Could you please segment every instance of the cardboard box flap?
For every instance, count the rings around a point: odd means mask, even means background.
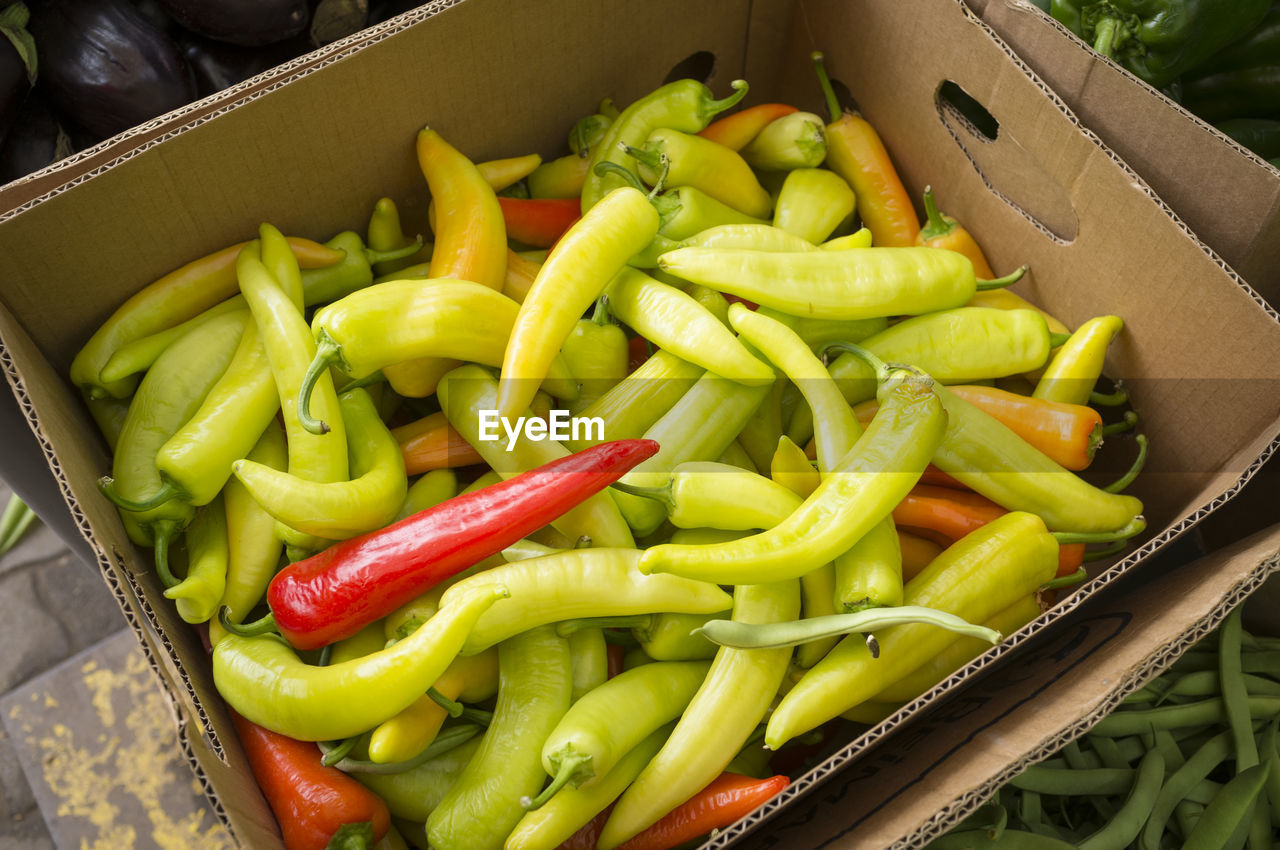
[[[918,718],[909,731],[871,752],[860,764],[831,777],[817,793],[803,797],[769,824],[769,834],[757,832],[738,846],[752,850],[787,847],[844,848],[876,847],[888,850],[921,846],[962,820],[1027,765],[1043,759],[1081,735],[1123,699],[1169,667],[1183,652],[1217,627],[1225,615],[1280,568],[1280,524],[1200,560],[1181,565],[1144,583],[1128,582],[1124,593],[1092,600],[1072,620],[1035,641],[999,669]]]
[[[942,207],[973,231],[999,274],[1028,263],[1028,278],[1014,288],[1073,326],[1092,316],[1113,313],[1125,319],[1126,328],[1112,348],[1107,373],[1127,383],[1151,444],[1150,471],[1131,491],[1145,500],[1153,528],[1223,493],[1205,490],[1214,471],[1244,475],[1240,450],[1259,433],[1273,440],[1280,432],[1280,367],[1276,315],[1179,221],[1139,177],[1077,122],[1053,93],[964,5],[911,0],[864,9],[851,18],[839,2],[804,2],[782,68],[783,94],[799,105],[821,110],[808,51],[825,48],[829,72],[848,87],[859,107],[881,134],[910,192],[916,196],[931,184]],[[939,88],[950,79],[985,106],[1000,126],[993,142],[964,128],[940,99]],[[1040,213],[1053,221],[1038,222],[1036,206],[1041,198],[1067,199],[1074,214]],[[881,73],[885,53],[912,56],[912,75]],[[949,32],[942,41],[922,24],[903,24],[927,17]],[[1229,422],[1215,413],[1228,403],[1244,417]],[[1202,307],[1211,290],[1217,308],[1207,314]],[[1189,476],[1175,487],[1164,474]],[[1197,494],[1187,501],[1184,486]]]
[[[1185,219],[1190,227],[1274,304],[1280,299],[1280,173],[1263,161],[1087,45],[1065,27],[1026,0],[967,0],[992,27],[1014,46],[1032,69],[1077,112],[1082,121],[1128,162],[1137,166],[1144,179]]]

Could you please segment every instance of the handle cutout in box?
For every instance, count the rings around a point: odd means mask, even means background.
[[[944,79],[935,92],[935,103],[939,119],[993,193],[1040,229],[1062,243],[1071,243],[1077,237],[1079,222],[1070,194],[1035,157],[1005,130],[990,109],[953,81]]]
[[[674,64],[664,79],[664,85],[681,79],[693,79],[705,83],[712,78],[716,63],[716,55],[708,51],[702,50],[694,53]]]

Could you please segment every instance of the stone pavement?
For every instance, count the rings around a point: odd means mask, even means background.
[[[230,844],[206,805],[179,750],[173,725],[156,682],[117,604],[93,566],[82,561],[47,527],[37,522],[0,561],[0,715],[0,850],[108,850],[227,848]],[[0,481],[0,507],[7,502],[11,490]]]

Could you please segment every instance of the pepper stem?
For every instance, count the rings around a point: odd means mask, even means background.
[[[671,483],[658,487],[650,487],[635,485],[618,481],[608,485],[618,490],[631,495],[655,500],[664,505],[669,511],[674,509],[674,501],[671,494]]]
[[[653,150],[645,147],[639,148],[628,145],[624,142],[619,142],[619,147],[631,157],[642,164],[656,171],[662,167],[662,152]]]
[[[579,783],[595,774],[588,771],[593,757],[587,754],[573,753],[561,759],[555,776],[547,787],[534,798],[524,797],[520,799],[521,806],[527,810],[533,810],[539,808],[560,790],[572,781]],[[588,773],[584,778],[579,773]],[[582,770],[587,767],[587,771]]]
[[[157,574],[167,589],[177,586],[180,582],[173,574],[169,566],[168,553],[170,542],[179,529],[178,523],[170,520],[156,522],[153,527],[154,545],[154,557]]]
[[[251,637],[278,632],[273,614],[269,613],[258,620],[248,623],[235,623],[231,621],[231,608],[225,605],[220,607],[218,614],[219,623],[227,632],[244,637]]]
[[[1119,23],[1114,17],[1103,17],[1096,22],[1094,47],[1095,51],[1108,58],[1114,58],[1114,51]]]
[[[931,186],[926,186],[923,196],[923,201],[927,219],[925,227],[921,229],[920,237],[926,244],[930,241],[948,236],[956,229],[956,221],[944,218],[938,208]]]
[[[328,767],[332,767],[345,758],[354,748],[359,741],[360,735],[343,740],[331,749],[324,752],[321,761],[322,765]]]
[[[576,632],[591,628],[614,629],[645,628],[652,624],[654,614],[648,614],[622,616],[585,618],[563,621],[556,626],[557,636],[568,637]]]
[[[1111,407],[1123,405],[1128,401],[1129,397],[1127,389],[1121,381],[1116,381],[1114,391],[1109,394],[1094,392],[1090,393],[1089,403],[1090,405]]]
[[[1103,488],[1107,493],[1120,493],[1134,481],[1145,465],[1148,452],[1148,438],[1142,434],[1138,434],[1135,438],[1139,447],[1138,455],[1131,467],[1120,479]]]
[[[415,241],[409,245],[396,249],[380,250],[364,247],[363,252],[368,262],[372,264],[403,259],[411,256],[421,250],[424,244],[423,238],[420,234],[415,237]]]
[[[978,280],[977,285],[977,291],[986,291],[1006,287],[1018,281],[1028,271],[1028,266],[1024,264],[1013,272],[1002,277],[989,280]]]
[[[740,102],[747,95],[749,87],[747,81],[740,79],[731,82],[730,86],[735,91],[721,100],[712,100],[704,104],[701,110],[704,118],[708,120],[719,113],[731,108]]]
[[[149,498],[139,501],[130,500],[120,495],[116,489],[114,479],[110,476],[103,476],[98,479],[98,486],[103,495],[116,506],[124,510],[135,512],[145,512],[156,508],[175,498],[181,497],[185,494],[169,481],[164,481],[159,490]]]
[[[1086,551],[1083,557],[1083,561],[1092,562],[1105,558],[1123,551],[1128,545],[1128,540],[1119,540],[1101,549],[1090,551]]]
[[[824,55],[821,51],[813,51],[811,56],[828,109],[833,123],[839,120],[843,114],[829,77],[825,68]]]
[[[450,717],[457,718],[462,715],[464,708],[462,704],[448,697],[433,687],[428,687],[426,693],[435,703],[446,710]]]
[[[1146,526],[1145,518],[1140,515],[1135,517],[1123,527],[1117,530],[1109,532],[1050,532],[1060,544],[1081,543],[1108,543],[1119,540],[1126,540],[1135,536],[1145,530]]]
[[[877,380],[883,380],[888,371],[888,365],[870,351],[855,344],[841,341],[835,341],[825,346],[822,350],[823,355],[832,350],[847,353],[864,362],[875,371]]]
[[[633,187],[647,194],[648,190],[635,173],[621,165],[607,160],[595,164],[594,171],[597,176],[602,177],[609,173],[620,177]]]
[[[461,718],[486,728],[491,724],[493,717],[493,713],[464,706],[461,714]]]
[[[1086,455],[1090,460],[1094,457],[1097,451],[1104,444],[1104,429],[1102,425],[1095,423],[1089,434]]]
[[[1087,579],[1087,571],[1083,566],[1068,575],[1056,577],[1040,585],[1040,589],[1057,589],[1074,585],[1082,582]]]
[[[602,294],[596,301],[590,321],[598,326],[604,326],[611,323],[611,314],[608,304],[608,298],[607,294]]]
[[[589,535],[584,534],[578,537],[574,542],[573,549],[576,550],[587,549],[592,548],[594,543],[593,538]]]
[[[1063,345],[1069,340],[1071,335],[1069,334],[1056,333],[1050,332],[1049,337],[1051,350],[1058,348]]]
[[[310,411],[310,401],[316,384],[332,364],[342,362],[342,347],[332,339],[325,329],[321,328],[317,336],[316,353],[304,375],[298,396],[297,415],[300,425],[307,431],[314,434],[325,434],[331,430],[328,424],[313,417]]]
[[[1101,427],[1101,433],[1104,437],[1115,434],[1122,433],[1132,430],[1136,425],[1138,421],[1138,414],[1131,410],[1124,413],[1122,421],[1117,422]]]

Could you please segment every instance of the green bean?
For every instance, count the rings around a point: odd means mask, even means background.
[[[1226,713],[1222,699],[1209,699],[1188,704],[1114,713],[1100,720],[1091,730],[1093,734],[1115,736],[1139,734],[1149,729],[1172,729],[1177,727],[1204,724],[1225,721]],[[1253,718],[1266,718],[1280,712],[1280,697],[1260,696],[1251,696],[1246,699],[1249,711]]]
[[[1151,749],[1138,766],[1134,783],[1124,803],[1108,824],[1088,837],[1078,845],[1078,850],[1121,850],[1126,847],[1137,837],[1152,809],[1164,775],[1164,758],[1159,749]]]
[[[346,757],[341,758],[332,765],[345,772],[355,774],[388,775],[403,773],[414,769],[428,761],[459,747],[483,730],[481,726],[470,724],[460,724],[442,730],[433,742],[419,754],[405,761],[392,763],[378,763]],[[322,751],[327,753],[333,751],[327,744],[322,743],[318,745]]]
[[[1244,672],[1267,675],[1275,677],[1280,669],[1280,650],[1273,649],[1256,652],[1244,652],[1242,658],[1242,668]]]
[[[1242,609],[1238,605],[1226,618],[1219,630],[1220,683],[1224,705],[1235,746],[1235,763],[1237,776],[1260,763],[1247,701],[1249,696],[1244,679],[1242,651]],[[1262,797],[1252,810],[1248,843],[1251,850],[1267,850],[1270,846],[1270,814],[1266,799]]]
[[[833,636],[854,633],[865,633],[901,624],[922,623],[942,627],[958,634],[998,643],[1002,638],[998,631],[970,623],[952,614],[921,606],[897,606],[865,609],[857,612],[813,617],[805,619],[778,623],[749,624],[726,619],[711,620],[692,633],[702,635],[714,643],[741,649],[772,649],[789,647]]]
[[[1182,850],[1208,850],[1230,846],[1248,831],[1254,806],[1270,772],[1270,764],[1258,764],[1239,773],[1225,785],[1223,789],[1205,809],[1203,814],[1187,836]]]
[[[1021,790],[1030,790],[1045,794],[1066,795],[1117,794],[1125,792],[1132,786],[1136,771],[1132,769],[1120,769],[1102,768],[1079,770],[1065,770],[1046,768],[1039,765],[1031,765],[1009,782]]]
[[[993,838],[984,830],[951,832],[936,839],[927,846],[929,850],[976,850],[976,848],[993,848],[997,850],[1074,850],[1074,845],[1051,837],[1035,833],[1016,830],[1006,830],[997,838]]]
[[[1238,606],[1226,617],[1219,630],[1220,688],[1227,721],[1234,743],[1236,767],[1238,773],[1259,763],[1257,750],[1253,735],[1247,692],[1243,678],[1241,650],[1241,610]]]
[[[1185,758],[1172,734],[1167,730],[1158,730],[1155,734],[1155,744],[1164,758],[1166,771],[1172,771],[1177,769],[1185,763]],[[1108,740],[1103,737],[1099,740]]]
[[[1196,824],[1203,814],[1205,806],[1187,801],[1182,801],[1175,810],[1175,819],[1181,839],[1185,841],[1186,837],[1190,835]]]
[[[1267,791],[1273,824],[1280,826],[1280,750],[1278,746],[1280,735],[1280,714],[1271,721],[1262,737],[1261,755],[1272,766],[1267,783]]]
[[[1175,696],[1207,697],[1221,694],[1219,671],[1215,670],[1204,670],[1185,674],[1175,680],[1173,685],[1158,698],[1157,703]],[[1280,696],[1280,683],[1255,674],[1242,674],[1249,695]]]
[[[1231,752],[1231,737],[1229,732],[1222,732],[1204,744],[1189,757],[1183,766],[1174,772],[1165,782],[1159,793],[1141,837],[1140,846],[1143,850],[1158,850],[1165,825],[1177,806],[1197,784],[1208,776]]]
[[[1190,802],[1206,805],[1221,791],[1223,784],[1210,779],[1204,779],[1195,785],[1188,793],[1185,799]]]
[[[1162,696],[1162,691],[1156,686],[1156,682],[1152,682],[1131,693],[1122,699],[1122,704],[1124,705],[1148,703],[1154,701]]]
[[[1088,736],[1087,740],[1100,760],[1102,767],[1124,769],[1131,767],[1131,761],[1124,756],[1116,739],[1102,736]]]

